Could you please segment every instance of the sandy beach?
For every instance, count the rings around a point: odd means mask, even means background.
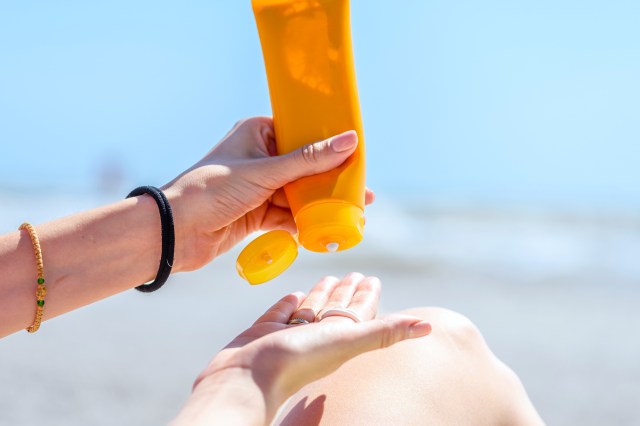
[[[557,213],[452,209],[411,208],[381,201],[369,211],[366,239],[358,248],[331,256],[303,252],[292,268],[275,281],[251,288],[236,275],[234,267],[236,249],[199,271],[174,275],[162,291],[147,296],[132,290],[45,323],[38,334],[17,333],[0,341],[0,425],[163,425],[174,416],[189,393],[192,382],[214,353],[227,341],[250,324],[270,304],[288,291],[307,290],[321,275],[342,275],[352,270],[379,276],[383,281],[382,313],[420,305],[443,306],[463,313],[477,324],[495,353],[520,375],[536,407],[549,425],[634,425],[640,423],[637,401],[640,394],[640,343],[636,335],[640,325],[640,266],[636,260],[640,249],[640,218],[627,215],[574,215]],[[1,224],[10,224],[31,207],[5,198]]]

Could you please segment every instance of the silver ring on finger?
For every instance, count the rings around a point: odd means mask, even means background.
[[[294,325],[309,324],[310,322],[304,318],[296,317],[288,321],[289,326],[290,325]]]
[[[324,309],[318,314],[317,321],[321,321],[326,318],[336,316],[348,318],[352,320],[357,323],[362,322],[362,320],[358,314],[354,311],[346,308],[328,308]]]

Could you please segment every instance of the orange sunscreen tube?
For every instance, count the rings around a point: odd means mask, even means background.
[[[313,142],[319,141],[348,130],[356,130],[359,141],[356,152],[338,168],[323,174],[305,177],[284,187],[298,230],[297,241],[306,249],[316,252],[331,252],[345,250],[359,243],[362,239],[364,222],[365,164],[364,136],[357,91],[350,30],[349,0],[252,0],[253,8],[263,52],[272,108],[278,154],[285,154]],[[267,233],[251,243],[239,257],[237,265],[239,273],[251,283],[264,282],[276,276],[289,266],[297,254],[297,242],[285,241],[281,230],[278,235]]]

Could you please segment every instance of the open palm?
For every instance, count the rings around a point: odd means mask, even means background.
[[[276,396],[277,404],[281,403],[303,386],[330,374],[346,361],[364,352],[389,346],[404,339],[419,337],[430,334],[430,325],[415,317],[395,316],[374,320],[380,295],[380,281],[376,278],[353,273],[340,280],[331,276],[322,279],[307,296],[301,293],[293,293],[284,297],[270,308],[249,328],[239,335],[220,352],[198,378],[196,384],[208,376],[225,369],[238,368],[250,370],[257,382],[275,386],[267,392]],[[329,316],[317,321],[317,316],[323,309],[347,309],[360,318],[362,323],[343,316]],[[296,325],[287,324],[293,317],[307,320],[310,324]]]

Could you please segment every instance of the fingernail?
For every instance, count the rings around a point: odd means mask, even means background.
[[[355,131],[351,130],[343,133],[334,137],[330,139],[330,144],[334,152],[343,152],[354,148],[357,144],[358,139]]]
[[[409,337],[412,338],[422,337],[427,335],[431,333],[432,328],[430,323],[423,321],[414,324],[410,326],[409,333]]]

